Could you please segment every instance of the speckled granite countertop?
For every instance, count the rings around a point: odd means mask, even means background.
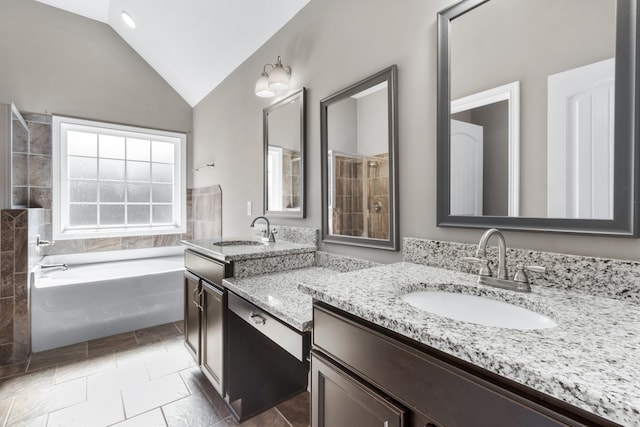
[[[222,241],[253,240],[252,238],[227,238],[221,239],[182,240],[181,243],[190,248],[224,262],[236,261],[268,257],[273,256],[288,255],[313,252],[317,250],[316,246],[312,244],[293,243],[285,241],[277,241],[274,243],[255,245],[246,245],[216,246],[215,243]]]
[[[335,275],[329,280],[308,279],[299,288],[312,297],[386,328],[581,408],[626,426],[640,426],[640,305],[633,303],[536,286],[529,295],[477,285],[474,275],[402,262],[385,266]],[[400,296],[413,290],[447,290],[487,296],[522,306],[552,317],[559,324],[555,329],[523,331],[465,323],[427,313],[404,302]]]
[[[338,275],[336,271],[320,267],[307,268],[277,273],[254,276],[243,278],[228,278],[223,281],[224,286],[241,297],[249,301],[288,324],[299,331],[307,331],[312,329],[312,297],[298,290],[298,285],[303,282],[324,280],[328,277]]]

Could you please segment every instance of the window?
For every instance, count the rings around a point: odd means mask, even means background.
[[[54,116],[52,124],[53,136],[53,239],[69,239],[177,233],[186,232],[186,134],[169,132],[58,116]]]

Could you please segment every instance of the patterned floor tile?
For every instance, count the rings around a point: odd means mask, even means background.
[[[129,332],[104,338],[88,341],[88,355],[90,356],[107,353],[111,353],[115,351],[125,350],[133,347],[137,345],[137,341],[134,332]]]
[[[308,427],[310,423],[309,417],[310,407],[310,392],[304,392],[276,406],[276,408],[291,425],[293,427]]]
[[[170,340],[177,336],[183,335],[174,323],[168,323],[170,324],[161,325],[153,327],[135,331],[135,335],[138,342],[138,344],[152,343],[161,341]]]
[[[125,409],[126,417],[129,418],[186,397],[190,395],[190,393],[179,374],[175,373],[141,384],[135,384],[124,389],[122,393]]]
[[[31,371],[48,367],[53,367],[60,363],[67,363],[73,361],[81,360],[87,358],[87,342],[75,344],[72,345],[44,351],[32,354],[30,360],[27,370]]]
[[[43,389],[37,393],[31,393],[27,391],[21,394],[15,396],[15,400],[7,419],[7,424],[12,426],[18,422],[26,420],[43,415],[70,406],[86,401],[86,378],[82,378]]]
[[[55,377],[55,383],[57,384],[104,371],[116,367],[115,360],[115,356],[112,352],[111,354],[103,354],[102,356],[92,357],[78,362],[58,365]]]
[[[167,426],[161,409],[155,409],[145,413],[121,422],[113,425],[112,427],[165,427]]]
[[[51,412],[47,423],[47,427],[104,427],[116,423],[125,419],[121,398],[119,394],[110,398],[98,399],[71,406],[57,411]]]

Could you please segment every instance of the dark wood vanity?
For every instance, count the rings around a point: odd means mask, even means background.
[[[184,329],[185,345],[206,377],[227,404],[238,421],[242,421],[270,408],[307,389],[309,366],[310,333],[296,331],[224,287],[222,279],[233,276],[233,263],[223,262],[187,249],[185,253],[185,270],[184,292],[185,304]]]
[[[312,360],[312,427],[348,427],[377,425],[422,427],[445,426],[615,426],[616,424],[551,397],[370,323],[318,301],[314,306],[314,326]]]

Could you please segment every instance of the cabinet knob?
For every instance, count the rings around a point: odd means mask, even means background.
[[[250,319],[252,322],[253,323],[257,325],[262,325],[266,324],[266,320],[265,317],[261,316],[260,314],[252,313],[250,315]]]

